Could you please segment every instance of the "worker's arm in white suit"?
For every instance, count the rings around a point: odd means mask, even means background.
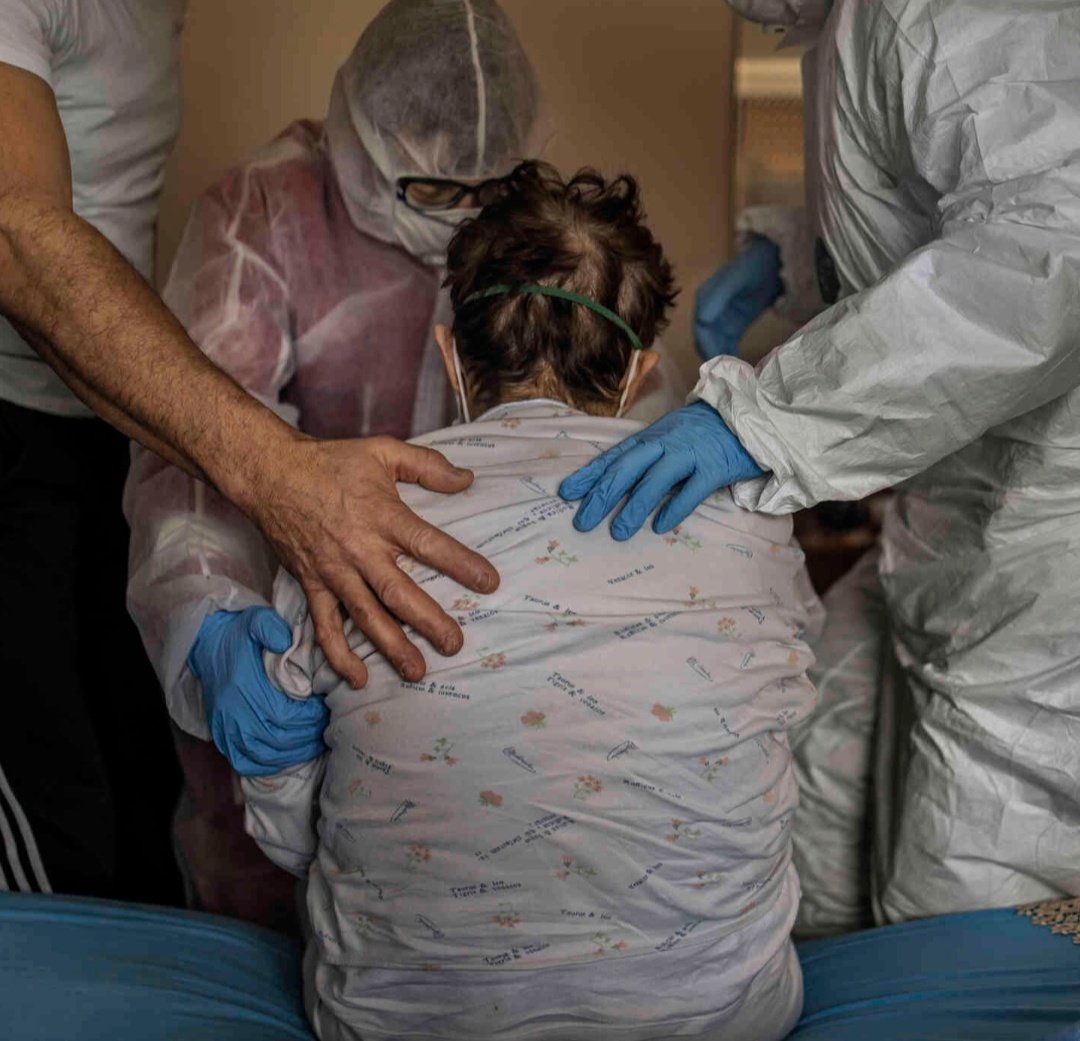
[[[918,473],[988,431],[1065,393],[1080,381],[1080,82],[1074,79],[1035,81],[1019,76],[986,77],[960,88],[953,70],[926,62],[890,21],[883,4],[861,14],[867,34],[856,60],[865,67],[840,71],[868,91],[860,136],[862,152],[854,158],[862,177],[888,179],[902,169],[933,186],[940,199],[934,219],[938,236],[904,258],[884,279],[825,310],[757,368],[724,357],[706,365],[694,394],[716,407],[754,458],[772,474],[736,486],[736,500],[750,508],[782,513],[825,500],[860,498]],[[843,173],[853,169],[852,156],[845,156]]]
[[[316,852],[318,841],[316,822],[317,799],[325,770],[326,754],[317,759],[268,777],[244,777],[241,783],[245,801],[245,828],[270,860],[292,874],[305,878]]]
[[[241,782],[246,805],[245,828],[272,861],[293,874],[305,876],[317,849],[318,798],[325,772],[328,755],[267,777],[244,777]],[[284,654],[265,654],[267,672],[278,687],[292,697],[326,696],[342,688],[342,682],[315,641],[314,624],[303,589],[287,571],[279,570],[273,586],[272,605],[293,631],[293,644]],[[348,647],[363,660],[372,654],[373,646],[351,623],[346,623]]]
[[[132,530],[128,602],[177,724],[197,737],[209,739],[198,682],[187,665],[188,655],[206,615],[219,610],[235,611],[269,602],[276,562],[260,531],[221,494],[146,449],[136,446],[125,492],[125,511]],[[293,426],[297,420],[297,410],[280,402],[280,393],[293,372],[285,287],[273,268],[259,257],[259,251],[241,237],[246,227],[263,227],[238,175],[207,193],[194,208],[164,292],[165,301],[212,361]],[[238,196],[247,202],[242,226]]]

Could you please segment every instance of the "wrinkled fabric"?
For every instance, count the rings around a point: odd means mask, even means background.
[[[809,60],[816,73],[806,104],[813,128],[806,167],[817,172],[807,200],[842,296],[755,369],[726,358],[705,366],[695,394],[713,404],[771,476],[735,487],[737,503],[777,514],[831,499],[854,499],[904,481],[884,525],[880,570],[892,651],[905,675],[884,715],[874,767],[886,789],[875,801],[875,904],[882,921],[1080,893],[1080,728],[1075,709],[1080,673],[1080,628],[1075,592],[1080,576],[1079,350],[1080,285],[1080,7],[1065,1],[1020,6],[1003,0],[855,2],[840,0]]]
[[[296,879],[268,859],[244,829],[244,803],[239,779],[213,743],[190,736],[174,724],[172,730],[175,750],[186,782],[172,820],[173,846],[186,886],[186,900],[190,908],[258,924],[295,938],[301,936],[299,892]]]
[[[720,492],[671,534],[616,543],[604,532],[578,534],[556,489],[567,472],[639,427],[635,422],[584,416],[554,401],[498,406],[479,421],[418,439],[478,475],[468,492],[450,497],[403,485],[402,496],[420,515],[489,556],[503,577],[499,592],[484,598],[463,593],[450,579],[407,561],[404,568],[464,627],[465,647],[451,660],[429,655],[432,670],[422,683],[404,683],[354,630],[349,640],[369,664],[369,685],[355,692],[333,674],[317,647],[302,591],[283,571],[275,588],[274,607],[293,624],[294,648],[266,657],[278,686],[295,696],[325,693],[331,716],[326,757],[275,776],[243,780],[250,832],[278,864],[308,878],[314,944],[308,955],[314,1020],[322,1038],[587,1038],[652,1039],[684,1035],[766,1039],[783,1037],[797,1014],[799,991],[788,938],[799,886],[790,865],[790,823],[797,799],[786,732],[814,708],[805,633],[819,613],[788,518],[753,516]]]
[[[803,891],[795,927],[796,937],[807,938],[855,931],[872,926],[870,868],[872,804],[873,742],[878,715],[878,692],[888,663],[885,607],[877,572],[879,554],[873,549],[827,592],[823,600],[827,622],[821,637],[813,642],[816,661],[809,674],[819,696],[815,715],[795,728],[791,738],[800,802],[793,838],[793,854]]]

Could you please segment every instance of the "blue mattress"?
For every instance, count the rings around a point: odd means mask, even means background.
[[[5,1041],[237,1041],[314,1041],[301,1005],[299,950],[292,943],[270,931],[214,916],[101,901],[0,893],[0,1037]]]
[[[1080,1021],[1080,948],[1069,935],[1058,935],[1009,909],[943,916],[799,945],[806,994],[803,1015],[789,1041],[1040,1041],[1052,1035],[1080,1038],[1080,1031],[1066,1029]]]
[[[0,893],[0,1039],[15,1041],[313,1041],[302,1010],[299,950],[293,943],[267,930],[208,915],[96,901]],[[806,997],[804,1014],[790,1041],[1041,1041],[1052,1035],[1080,1039],[1072,1025],[1080,1021],[1080,946],[1007,910],[949,916],[801,945]]]

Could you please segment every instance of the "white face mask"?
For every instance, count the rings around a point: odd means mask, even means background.
[[[441,266],[445,264],[447,247],[454,233],[463,222],[480,214],[480,208],[455,209],[433,214],[423,214],[395,202],[392,216],[393,230],[396,240],[406,251],[426,265]]]

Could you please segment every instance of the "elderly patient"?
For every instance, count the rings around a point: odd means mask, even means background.
[[[356,692],[330,671],[316,647],[300,587],[284,572],[275,585],[275,606],[294,628],[293,648],[267,660],[272,677],[293,697],[325,694],[331,713],[327,755],[286,773],[244,781],[249,830],[273,860],[309,880],[308,1007],[321,1038],[558,1039],[771,1039],[785,1036],[801,1009],[801,976],[789,937],[800,890],[791,861],[791,821],[797,802],[787,731],[814,707],[803,629],[817,608],[788,519],[749,514],[718,493],[670,535],[617,544],[604,532],[577,534],[556,489],[565,475],[639,426],[619,417],[657,357],[650,345],[673,298],[670,267],[642,220],[636,184],[626,176],[607,183],[588,170],[565,183],[546,165],[519,166],[506,195],[456,232],[447,262],[455,324],[436,333],[467,424],[419,438],[477,474],[471,490],[449,498],[408,485],[401,493],[418,513],[491,558],[503,575],[500,590],[486,599],[465,595],[442,575],[399,562],[464,627],[466,647],[418,683],[407,683],[353,634],[372,678]]]

